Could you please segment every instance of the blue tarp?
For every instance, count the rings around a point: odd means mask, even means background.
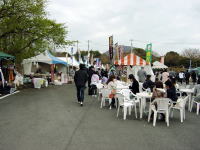
[[[59,64],[68,65],[67,62],[63,61],[64,60],[59,59],[48,52],[49,57],[52,59],[52,64]]]

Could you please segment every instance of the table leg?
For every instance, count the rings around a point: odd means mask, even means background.
[[[192,95],[193,94],[189,93],[189,97],[188,106],[188,111],[190,111],[191,107],[191,103]]]
[[[141,101],[140,106],[140,119],[142,119],[143,111],[143,100],[145,99],[141,98],[140,101]]]

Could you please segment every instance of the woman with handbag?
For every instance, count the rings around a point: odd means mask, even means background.
[[[111,95],[110,93],[109,98],[112,98],[111,106],[114,107],[115,103],[115,98],[114,98],[116,93],[116,89],[117,85],[116,86],[115,80],[116,80],[114,75],[111,75],[108,80],[107,83],[108,90],[109,88],[111,91]]]

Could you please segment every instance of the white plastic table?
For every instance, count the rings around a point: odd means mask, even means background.
[[[143,114],[143,109],[145,108],[146,100],[148,97],[150,99],[150,103],[151,103],[152,93],[142,92],[138,93],[135,94],[140,98],[140,120],[142,118]]]
[[[193,94],[194,93],[194,89],[188,89],[184,88],[186,89],[179,89],[180,93],[181,91],[181,95],[180,95],[181,97],[183,92],[184,94],[184,92],[188,94],[189,96],[188,107],[188,111],[192,110],[191,109],[192,93]]]

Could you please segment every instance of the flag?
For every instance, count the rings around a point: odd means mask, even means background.
[[[71,47],[71,56],[73,56],[73,47]]]
[[[94,62],[93,55],[92,53],[91,57],[91,61],[90,59],[91,65],[93,65],[93,60]]]
[[[118,60],[120,60],[122,56],[123,47],[121,46],[119,46],[118,49]]]
[[[114,59],[113,58],[113,36],[110,36],[109,39],[109,52],[110,60]]]
[[[151,44],[147,44],[146,49],[146,61],[147,63],[151,63],[152,59],[152,44],[150,43]]]
[[[118,55],[119,57],[118,52],[118,43],[115,43],[115,59],[119,60],[118,59]]]
[[[66,61],[68,65],[68,53],[66,53]]]
[[[81,54],[80,49],[78,49],[78,53],[79,63],[81,62]]]
[[[90,51],[88,50],[87,60],[87,64],[89,64],[90,56]]]

